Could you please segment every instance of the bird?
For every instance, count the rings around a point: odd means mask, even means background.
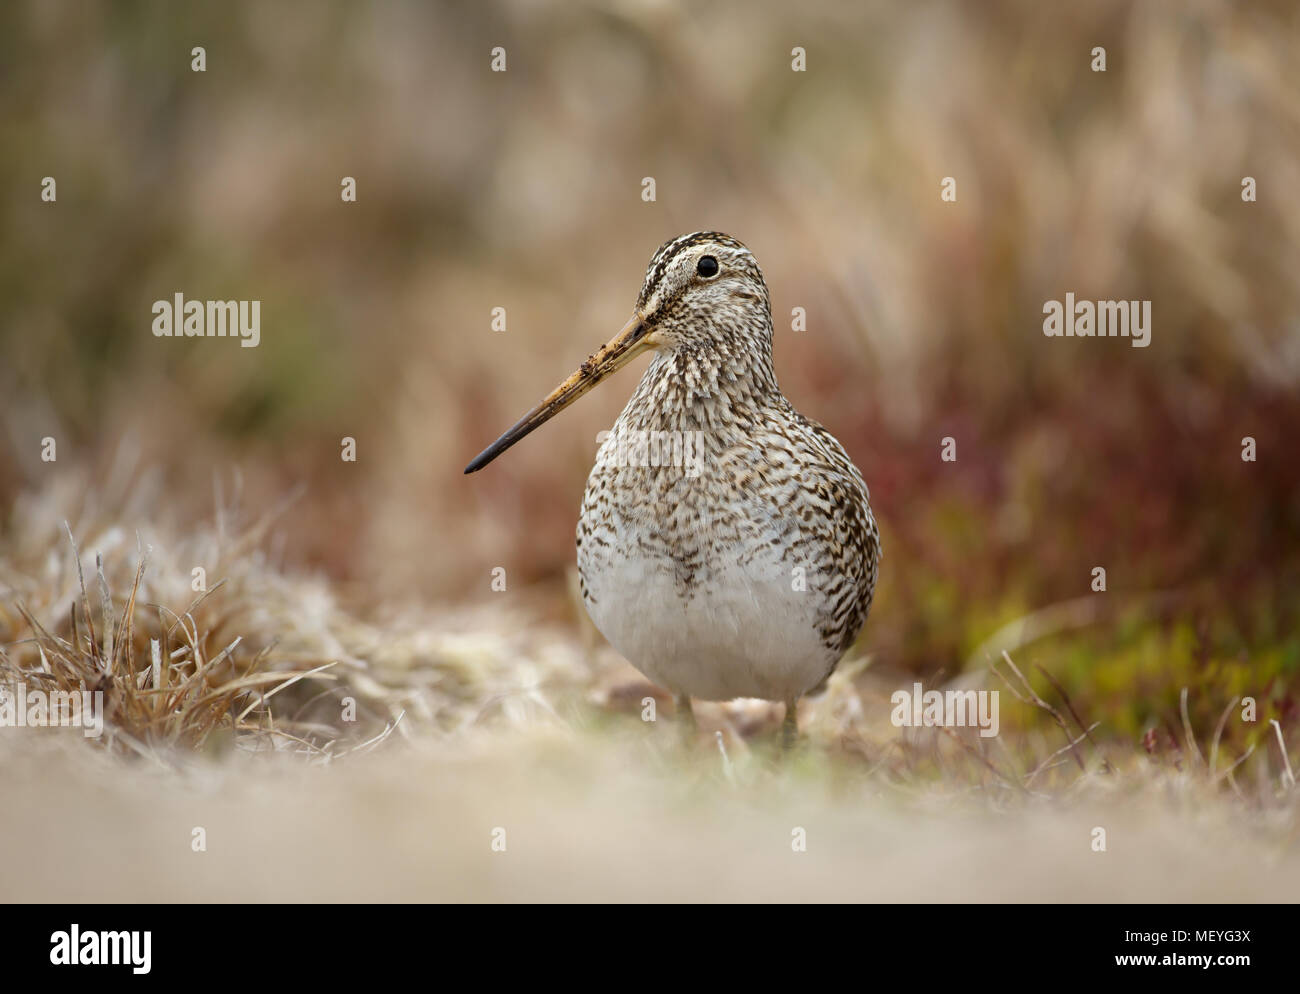
[[[755,257],[741,241],[718,231],[698,231],[666,241],[652,256],[632,316],[619,332],[465,467],[465,474],[477,472],[643,352],[655,353],[636,389],[599,448],[588,479],[576,530],[579,587],[586,611],[609,643],[648,679],[675,694],[679,709],[694,727],[692,702],[758,698],[785,704],[781,741],[787,749],[798,741],[797,702],[824,684],[866,625],[881,563],[880,536],[864,477],[829,430],[797,412],[778,387],[773,360],[773,321],[768,287]]]

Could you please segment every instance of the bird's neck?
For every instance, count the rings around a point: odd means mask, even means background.
[[[782,399],[777,383],[769,347],[748,345],[731,349],[726,343],[705,348],[678,346],[659,350],[618,421],[624,429],[660,431],[718,430],[751,423],[758,413]]]

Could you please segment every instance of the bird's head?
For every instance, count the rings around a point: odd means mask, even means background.
[[[637,303],[637,313],[647,326],[653,347],[696,349],[755,337],[765,338],[770,346],[771,328],[770,301],[763,275],[751,251],[739,241],[721,232],[697,232],[668,241],[652,256]]]
[[[752,356],[753,362],[770,364],[772,329],[770,301],[764,278],[752,253],[739,241],[721,232],[698,232],[674,238],[660,247],[650,261],[633,316],[616,335],[594,353],[542,401],[471,462],[464,472],[474,473],[644,351],[711,353]]]

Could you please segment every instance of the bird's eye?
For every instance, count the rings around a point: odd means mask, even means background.
[[[700,258],[697,264],[697,273],[704,278],[710,278],[717,275],[719,271],[719,264],[716,258],[710,255],[705,255]]]

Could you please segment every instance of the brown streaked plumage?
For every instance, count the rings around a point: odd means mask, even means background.
[[[611,643],[649,678],[682,696],[714,700],[757,696],[787,703],[786,739],[793,737],[796,701],[827,678],[862,629],[870,607],[880,560],[880,543],[866,485],[844,449],[824,427],[796,412],[778,388],[772,361],[772,320],[768,290],[756,260],[744,245],[724,233],[697,232],[666,242],[652,257],[633,317],[621,332],[466,468],[476,471],[642,351],[654,349],[655,357],[596,456],[576,531],[582,594],[590,616]]]

